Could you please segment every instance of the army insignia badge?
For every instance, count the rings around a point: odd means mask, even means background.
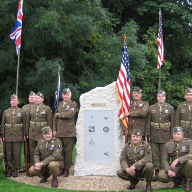
[[[186,151],[187,150],[185,146],[183,146],[182,149],[182,151]]]
[[[71,109],[74,113],[74,108],[72,108]]]
[[[42,110],[40,114],[42,115],[46,114],[45,110],[43,110],[43,112]]]
[[[20,117],[22,116],[21,113],[18,113],[17,116]]]
[[[167,109],[166,108],[165,113],[169,113],[169,110]]]
[[[142,103],[137,106],[142,107],[143,107],[143,104]]]
[[[145,151],[141,150],[139,152],[140,154],[144,154],[142,153]]]
[[[54,149],[54,145],[52,145],[47,149],[53,150]]]
[[[67,110],[71,109],[70,108],[70,106],[68,106],[64,109]]]

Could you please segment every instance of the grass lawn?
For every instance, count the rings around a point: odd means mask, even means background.
[[[69,190],[53,188],[48,188],[37,186],[25,185],[27,184],[15,182],[14,180],[9,179],[5,177],[4,178],[3,167],[1,164],[0,169],[0,192],[57,192],[61,191],[65,192],[69,191]],[[169,188],[161,189],[156,189],[152,191],[156,192],[183,192],[185,191],[185,187],[184,185],[176,189]],[[24,161],[24,154],[22,151],[22,167],[24,167],[25,166]],[[73,154],[73,164],[74,162],[75,153],[75,149],[74,147]],[[142,192],[146,191],[144,190],[140,191]],[[128,190],[134,192],[136,191]],[[81,191],[77,191],[75,192],[79,192]],[[114,184],[115,186],[115,183]]]

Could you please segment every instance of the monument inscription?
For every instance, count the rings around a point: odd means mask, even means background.
[[[86,110],[85,113],[85,161],[92,162],[113,162],[114,160],[114,113],[111,109],[111,111],[97,110]]]

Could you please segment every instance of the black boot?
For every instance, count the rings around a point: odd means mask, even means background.
[[[8,173],[4,176],[8,177],[11,177],[12,175],[12,168],[9,167],[8,169]]]
[[[174,184],[172,188],[178,188],[180,184],[182,181],[182,179],[178,178],[174,178]]]
[[[46,172],[44,174],[43,172],[42,179],[41,178],[40,183],[45,183],[50,176],[50,173]]]
[[[152,180],[153,181],[157,181],[157,176],[159,172],[159,170],[155,170],[155,174]]]
[[[126,188],[128,189],[132,189],[130,190],[134,189],[137,184],[138,184],[139,180],[137,179],[131,179],[130,181],[130,185]]]

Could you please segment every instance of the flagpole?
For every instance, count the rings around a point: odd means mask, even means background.
[[[161,66],[159,69],[159,81],[158,90],[162,89],[161,88]],[[160,24],[161,12],[161,8],[159,8],[159,27],[160,29]]]
[[[18,97],[18,88],[19,76],[19,72],[20,58],[20,49],[18,49],[18,57],[17,70],[17,75],[16,88],[16,94]]]

